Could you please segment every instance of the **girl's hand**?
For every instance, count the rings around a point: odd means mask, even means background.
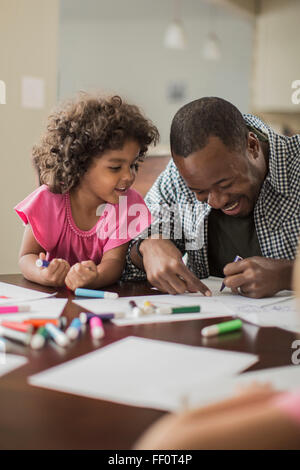
[[[93,261],[89,260],[90,261],[84,261],[80,263],[73,265],[69,271],[65,280],[67,287],[73,291],[79,287],[84,287],[88,286],[96,281],[98,274],[97,267]]]
[[[279,393],[279,391],[274,388],[271,383],[265,382],[259,382],[253,381],[253,382],[245,384],[239,384],[236,389],[236,395],[243,396],[250,396],[248,397],[255,396],[260,396],[271,397]]]
[[[47,268],[40,268],[40,276],[43,284],[48,286],[59,287],[63,287],[65,284],[65,279],[70,269],[70,265],[66,260],[62,259],[53,259]],[[39,258],[43,260],[46,258],[45,253],[40,253]]]

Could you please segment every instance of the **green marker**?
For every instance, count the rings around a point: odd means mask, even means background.
[[[30,344],[33,349],[40,349],[44,346],[46,341],[50,336],[45,327],[43,326],[41,326],[33,336]]]
[[[238,330],[242,328],[242,322],[239,318],[234,320],[225,322],[210,326],[203,329],[202,328],[201,334],[206,337],[214,336],[217,335]]]
[[[159,314],[163,315],[166,314],[171,314],[190,313],[195,313],[200,312],[201,308],[198,304],[198,306],[189,306],[183,307],[185,306],[174,308],[168,306],[164,307],[159,307],[156,309],[156,313]]]

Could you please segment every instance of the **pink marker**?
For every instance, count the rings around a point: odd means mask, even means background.
[[[105,333],[103,326],[102,320],[99,318],[95,316],[90,319],[89,323],[91,331],[91,334],[94,339],[100,339],[104,337]]]
[[[25,312],[30,311],[30,306],[25,305],[22,305],[18,306],[0,306],[0,314],[11,313]]]

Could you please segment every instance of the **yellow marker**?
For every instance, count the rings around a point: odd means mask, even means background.
[[[154,304],[153,304],[149,301],[145,301],[144,303],[144,307],[143,309],[146,315],[151,314],[153,314],[155,312],[155,308]]]

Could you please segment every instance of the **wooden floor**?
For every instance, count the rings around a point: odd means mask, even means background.
[[[136,190],[144,197],[153,184],[156,179],[159,175],[165,168],[169,161],[171,157],[169,156],[163,156],[161,157],[147,157],[143,163],[141,163],[138,172],[133,188]]]

